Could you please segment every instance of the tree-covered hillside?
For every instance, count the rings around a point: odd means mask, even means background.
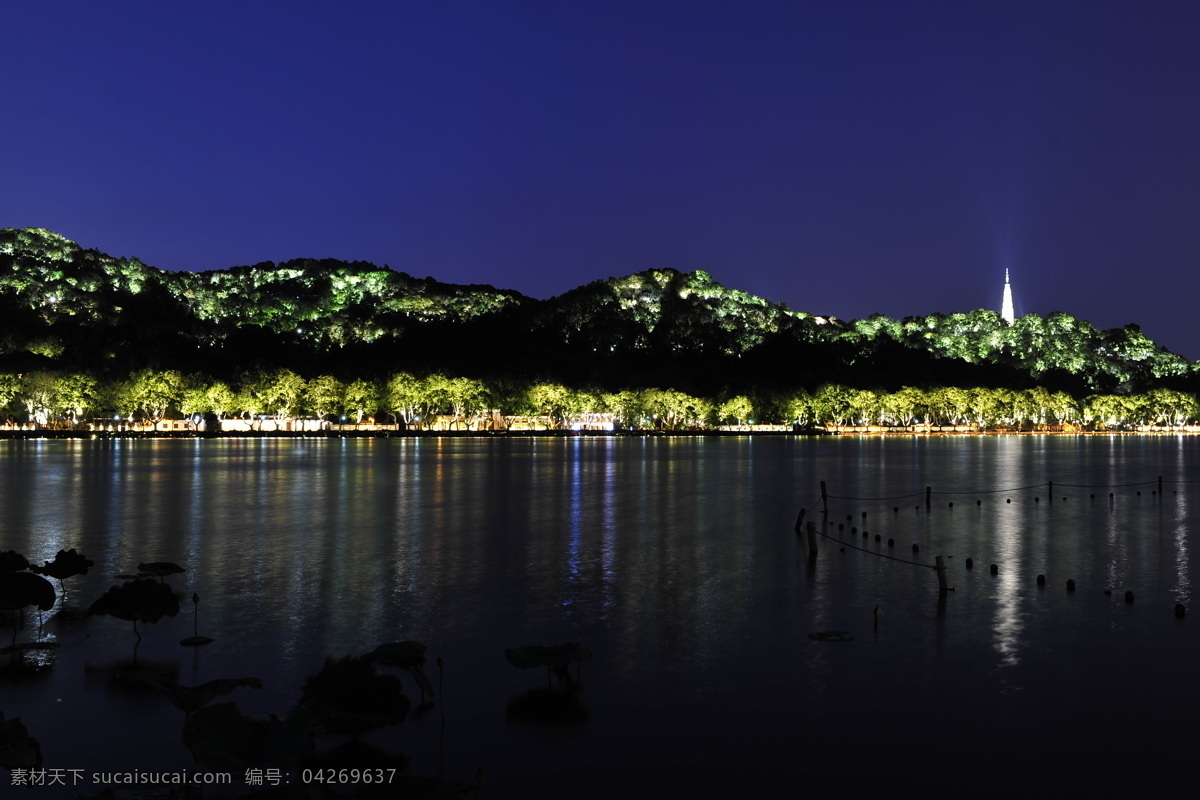
[[[829,383],[892,392],[906,386],[1045,387],[1079,396],[1095,393],[1129,394],[1161,387],[1194,391],[1195,365],[1148,340],[1135,325],[1104,331],[1064,313],[1024,316],[1010,326],[989,310],[896,319],[879,316],[848,322],[798,311],[718,284],[706,273],[660,269],[594,282],[545,301],[489,286],[456,286],[361,262],[298,260],[199,273],[171,272],[86,249],[46,229],[0,229],[0,373],[63,369],[111,380],[149,367],[232,380],[255,369],[286,368],[309,377],[327,373],[348,380],[386,376],[397,371],[459,375],[492,380],[539,380],[609,390],[658,386],[713,396],[762,389],[813,389]]]

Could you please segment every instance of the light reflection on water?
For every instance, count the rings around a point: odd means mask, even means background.
[[[689,774],[781,771],[797,749],[839,759],[844,741],[901,742],[953,723],[959,749],[1002,747],[1023,715],[1056,707],[1082,735],[1100,714],[1149,717],[1152,727],[1171,728],[1173,711],[1146,706],[1146,681],[1172,696],[1171,708],[1195,704],[1197,690],[1161,676],[1131,653],[1169,653],[1182,668],[1199,666],[1197,638],[1171,614],[1174,603],[1191,601],[1191,495],[1200,444],[1173,438],[993,437],[950,439],[637,438],[8,442],[0,447],[0,549],[16,549],[38,563],[74,546],[99,565],[68,588],[86,603],[143,560],[174,560],[188,565],[181,616],[148,627],[140,656],[174,664],[184,684],[250,673],[268,685],[232,698],[246,711],[283,713],[326,655],[369,651],[381,642],[417,638],[445,657],[453,692],[448,763],[460,778],[485,765],[491,797],[535,796],[556,777],[609,774],[614,758],[642,778],[669,763]],[[133,752],[86,739],[62,709],[130,734],[130,718],[145,726],[140,768],[180,769],[191,761],[172,730],[178,713],[158,699],[120,694],[82,669],[129,657],[128,623],[96,617],[77,627],[49,622],[46,635],[62,642],[33,683],[0,682],[0,712],[23,717],[50,762],[111,767]],[[503,662],[508,645],[583,640],[597,656],[583,671],[588,723],[560,736],[512,729],[503,711],[508,698],[537,682]],[[439,760],[417,722],[386,739],[413,754],[415,771],[433,772]],[[792,528],[801,505],[828,536],[813,561]],[[218,637],[206,650],[182,653],[174,642],[191,633],[191,592],[200,594],[200,632]],[[939,598],[933,572],[902,561],[932,564],[935,553],[949,556],[951,593]],[[827,521],[814,506],[823,479],[834,497],[873,499],[832,500]],[[808,633],[848,630],[854,642],[818,643]]]

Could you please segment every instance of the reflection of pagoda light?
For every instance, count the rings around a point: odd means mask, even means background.
[[[1003,320],[1010,324],[1014,323],[1015,317],[1011,287],[1009,277],[1009,272],[1006,268],[1005,275],[1005,282],[1003,294],[1002,306],[1000,314]]]

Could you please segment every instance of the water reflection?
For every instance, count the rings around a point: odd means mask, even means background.
[[[731,729],[768,728],[778,719],[806,721],[773,729],[781,742],[847,732],[851,721],[895,714],[910,720],[935,686],[985,704],[1009,689],[1035,689],[1078,665],[1070,649],[1048,647],[1063,638],[1118,632],[1143,646],[1174,645],[1193,663],[1198,645],[1172,640],[1179,626],[1152,627],[1143,619],[1190,598],[1190,491],[1200,448],[1187,439],[988,437],[965,439],[580,439],[246,440],[135,442],[10,442],[0,445],[0,534],[4,545],[40,562],[74,546],[98,562],[78,592],[97,597],[112,575],[145,560],[175,560],[189,566],[180,588],[205,596],[205,627],[218,641],[193,662],[193,674],[235,663],[264,678],[263,711],[273,696],[294,698],[300,682],[328,655],[365,652],[386,641],[419,639],[452,656],[457,691],[480,702],[470,714],[486,732],[508,720],[507,698],[530,689],[504,671],[502,648],[520,642],[583,639],[596,654],[595,671],[579,701],[589,720],[576,735],[594,745],[610,737],[636,741],[650,753],[668,729],[697,754],[715,755],[700,731],[684,723],[684,710],[701,705]],[[95,664],[128,657],[128,630],[90,619],[78,633],[56,627],[50,633],[64,640],[52,677],[79,674],[61,665],[96,647]],[[814,510],[809,517],[831,535],[813,561],[792,529],[799,506],[811,505],[824,479],[838,500],[826,521]],[[147,635],[146,657],[180,656],[177,643],[192,627],[183,615]],[[74,692],[65,677],[53,689],[20,696],[0,686],[0,703],[37,715],[36,705]],[[948,555],[954,592],[940,600],[932,570],[878,556],[892,554],[924,563]],[[1123,604],[1095,602],[1104,587],[1136,586],[1145,617],[1121,615]],[[1133,489],[1083,489],[1152,480],[1159,472],[1180,494],[1138,497]],[[508,748],[500,731],[486,744],[535,773],[540,759]],[[808,633],[848,630],[854,641],[810,641]],[[1062,489],[995,492],[1052,481]],[[1074,597],[1062,589],[1067,577],[1079,581]],[[935,502],[924,507],[924,487],[933,486]]]
[[[1027,562],[1022,549],[1029,544],[1036,530],[1026,512],[1032,498],[1027,491],[1008,491],[1032,482],[1029,473],[1030,461],[1036,465],[1044,458],[1041,437],[1030,442],[1031,454],[1021,452],[1026,443],[1006,437],[997,437],[994,458],[985,464],[979,463],[965,474],[981,477],[987,476],[990,487],[977,487],[1003,489],[1004,506],[1011,506],[1010,499],[1019,505],[1017,509],[1005,508],[996,521],[994,536],[995,562],[999,568],[995,581],[995,606],[993,618],[993,645],[1000,658],[999,666],[1012,667],[1019,663],[1023,647],[1021,635],[1023,629],[1021,600],[1022,584],[1028,582],[1028,574],[1023,567]]]

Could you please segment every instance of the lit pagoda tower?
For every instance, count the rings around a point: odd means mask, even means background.
[[[1001,312],[1001,318],[1011,325],[1015,322],[1015,314],[1008,269],[1005,270],[1005,280]]]

